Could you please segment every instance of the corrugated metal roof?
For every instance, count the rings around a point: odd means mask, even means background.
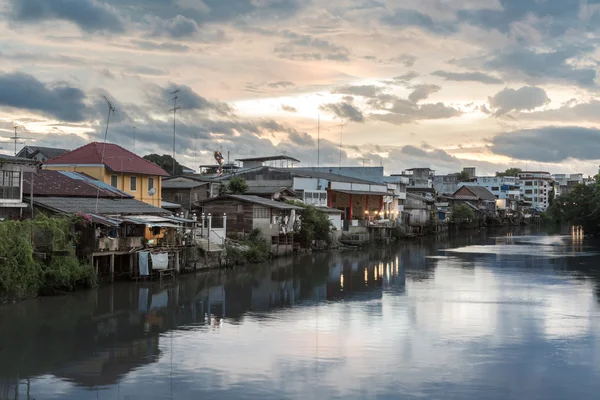
[[[211,203],[216,202],[225,198],[230,198],[250,203],[257,204],[270,208],[282,210],[302,210],[302,207],[295,206],[284,203],[263,198],[258,196],[252,195],[227,195],[219,197],[208,199],[201,202],[202,203]]]
[[[189,179],[184,181],[180,180],[176,180],[179,178],[172,179],[166,180],[162,182],[162,190],[169,189],[190,189],[194,188],[208,185],[208,182],[195,180],[193,179]]]
[[[116,194],[120,197],[134,197],[129,194],[111,185],[99,180],[92,177],[86,174],[76,172],[66,171],[58,171],[61,173],[73,179],[83,180],[95,186],[97,186],[103,189]]]
[[[134,199],[108,198],[99,198],[97,210],[96,209],[96,199],[92,199],[85,197],[34,197],[33,200],[36,205],[55,211],[70,214],[80,212],[88,214],[107,215],[167,215],[171,212]]]
[[[169,202],[162,200],[161,203],[161,207],[164,208],[169,209],[176,208],[180,208],[183,207],[179,204]]]
[[[134,173],[147,175],[168,176],[169,174],[157,165],[115,144],[107,143],[92,142],[67,153],[46,161],[44,164],[50,165],[61,164],[77,164],[81,165],[92,164],[103,164],[111,170],[115,172]]]
[[[263,195],[268,194],[275,194],[280,192],[287,191],[291,193],[295,193],[293,191],[285,187],[267,186],[249,186],[247,191],[245,193],[250,195],[263,194]]]
[[[474,186],[466,185],[457,190],[459,191],[464,188],[471,192],[477,199],[480,199],[490,201],[494,201],[495,203],[496,198],[488,189],[482,186]]]
[[[97,180],[83,177],[75,173],[70,172],[46,170],[41,170],[36,173],[25,173],[24,178],[23,193],[28,196],[31,192],[31,182],[33,178],[33,191],[34,197],[39,196],[68,197],[79,197],[122,198],[132,198],[132,196],[124,192],[119,191]]]
[[[390,196],[390,195],[387,191],[385,192],[380,192],[362,191],[342,190],[332,190],[332,192],[338,192],[347,194],[360,195],[367,195],[374,196],[372,195],[383,196]]]

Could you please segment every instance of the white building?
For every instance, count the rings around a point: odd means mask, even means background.
[[[520,187],[522,199],[526,202],[531,204],[531,207],[540,211],[546,211],[549,206],[550,198],[552,196],[553,184],[553,178],[551,174],[547,172],[533,171],[525,171],[518,174],[521,183]]]
[[[517,201],[521,199],[520,182],[519,178],[515,177],[500,177],[491,176],[487,177],[478,177],[475,182],[465,182],[464,185],[469,186],[481,186],[487,189],[498,199],[508,199]]]
[[[566,194],[576,185],[585,183],[586,179],[585,179],[583,174],[579,173],[580,174],[553,174],[552,177],[555,182],[555,194],[557,197]]]

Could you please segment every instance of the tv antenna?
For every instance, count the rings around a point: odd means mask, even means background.
[[[104,138],[103,147],[101,155],[101,160],[100,167],[101,169],[99,177],[102,177],[104,166],[104,159],[106,147],[107,137],[110,120],[110,116],[114,114],[116,110],[109,99],[105,96],[102,96],[107,104],[108,108],[107,118]],[[97,194],[95,208],[95,212],[98,213],[98,208],[99,194],[100,186],[96,184],[97,188]]]
[[[176,152],[176,116],[177,110],[181,109],[182,108],[177,106],[178,94],[181,91],[178,89],[170,93],[174,96],[172,100],[174,105],[172,110],[168,110],[173,112],[173,146],[172,159],[173,157],[172,175],[175,176],[176,166],[175,158]]]
[[[19,136],[18,131],[18,129],[22,127],[21,126],[15,125],[13,127],[14,131],[14,135],[12,136],[5,136],[1,138],[6,139],[7,139],[13,142],[14,142],[14,154],[16,157],[17,153],[17,144],[22,144],[26,143],[21,139],[30,139],[30,138]]]

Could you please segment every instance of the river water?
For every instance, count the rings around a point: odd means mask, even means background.
[[[432,239],[383,248],[315,254],[237,270],[204,273],[158,284],[120,284],[70,296],[38,299],[0,308],[0,399],[419,399],[596,399],[600,392],[600,247],[579,237],[477,232],[470,236]]]

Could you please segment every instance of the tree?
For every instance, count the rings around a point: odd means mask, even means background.
[[[458,204],[453,207],[451,217],[453,222],[462,223],[468,222],[474,219],[475,215],[473,210],[465,204]]]
[[[575,225],[582,226],[586,234],[595,235],[600,235],[600,186],[598,183],[589,185],[581,184],[577,185],[567,194],[557,197],[547,212],[548,217],[557,223],[567,223]]]
[[[465,182],[470,180],[470,177],[468,172],[466,171],[461,171],[456,174],[459,182]]]
[[[295,239],[300,243],[302,247],[307,248],[311,246],[313,241],[325,241],[330,244],[331,240],[331,232],[333,227],[327,214],[312,205],[308,205],[299,201],[289,201],[286,203],[304,208],[301,212],[300,210],[301,222],[299,226],[295,228],[296,234]]]
[[[230,179],[228,186],[228,192],[232,194],[244,194],[248,189],[248,185],[244,179],[240,177],[234,177]]]
[[[173,175],[173,159],[171,155],[166,155],[150,154],[143,157],[143,158],[156,164],[162,168],[171,175]],[[183,167],[175,160],[175,175],[183,175]]]
[[[496,176],[499,177],[517,177],[520,172],[521,174],[522,170],[523,169],[517,168],[508,168],[506,171],[502,172],[496,172]]]

